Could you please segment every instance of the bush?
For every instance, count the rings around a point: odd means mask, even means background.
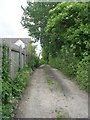
[[[23,90],[25,87],[28,81],[29,76],[29,72],[30,73],[28,68],[23,68],[25,69],[20,70],[17,74],[14,80],[11,80],[14,82],[10,83],[9,81],[4,82],[3,80],[2,85],[3,85],[2,94],[2,114],[3,120],[6,120],[4,119],[9,118],[13,116],[13,110],[15,107],[18,101],[21,97]]]
[[[88,90],[88,54],[87,52],[83,53],[81,60],[74,56],[72,51],[69,49],[67,50],[66,48],[62,48],[62,49],[58,55],[57,57],[53,58],[50,56],[49,59],[49,63],[51,66],[63,71],[64,73],[70,77],[75,79],[82,89],[86,90],[87,92]]]
[[[42,65],[46,63],[44,59],[42,57],[39,62],[40,65]]]
[[[34,59],[34,66],[35,68],[39,67],[40,63],[39,62],[39,57],[35,56]]]
[[[13,110],[15,107],[18,101],[21,97],[23,90],[25,87],[28,81],[29,75],[30,72],[31,74],[31,71],[33,68],[38,66],[39,64],[39,58],[37,58],[37,57],[33,55],[33,58],[28,65],[30,65],[29,68],[27,67],[24,68],[18,72],[17,73],[15,79],[11,79],[10,74],[10,65],[9,52],[9,48],[7,44],[5,42],[2,49],[2,96],[1,95],[0,97],[2,97],[2,118],[4,120],[8,118],[9,120],[13,115]],[[1,83],[0,85],[0,91],[1,89]]]
[[[70,49],[66,47],[62,47],[61,51],[58,53],[57,57],[54,58],[50,57],[49,62],[53,67],[57,67],[56,68],[61,70],[66,74],[72,77],[75,77],[76,75],[76,71],[78,60],[73,54],[73,51]]]
[[[7,103],[9,104],[4,105],[6,104],[2,104],[2,120],[10,120],[13,109],[11,108],[13,108],[11,104]]]
[[[27,81],[29,77],[29,71],[25,68],[21,70],[16,74],[15,80],[14,78],[13,82],[12,91],[13,97],[16,97],[14,98],[19,99],[21,96],[22,92],[25,87],[27,83]]]
[[[77,66],[77,70],[76,79],[81,88],[87,91],[88,91],[88,82],[89,84],[88,79],[88,56],[84,56],[84,59],[83,57],[82,61],[79,62]]]
[[[39,57],[38,57],[35,55],[31,55],[31,56],[28,62],[28,66],[33,69],[38,67],[40,65],[39,62]]]

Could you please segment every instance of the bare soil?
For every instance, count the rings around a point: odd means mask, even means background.
[[[45,65],[47,66],[41,66],[40,68],[36,69],[33,75],[32,74],[32,79],[30,80],[26,89],[25,90],[21,100],[19,104],[15,113],[15,117],[18,118],[61,118],[88,118],[88,94],[81,90],[79,88],[74,81],[70,80],[61,72],[56,69],[49,67],[51,66]]]

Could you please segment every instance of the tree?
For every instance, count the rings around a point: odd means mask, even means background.
[[[77,57],[81,56],[81,54],[87,50],[88,50],[89,38],[89,31],[90,33],[89,27],[90,27],[88,19],[88,4],[90,3],[81,3],[77,2],[75,3],[64,2],[60,3],[54,8],[49,11],[50,15],[50,18],[48,20],[47,25],[45,29],[46,35],[47,35],[51,36],[50,43],[52,53],[53,55],[53,53],[52,49],[54,44],[55,50],[55,51],[59,51],[60,49],[63,45],[67,45],[69,48],[73,49]]]
[[[36,47],[36,46],[31,44],[30,42],[27,47],[28,57],[29,57],[28,60],[28,66],[33,69],[35,68],[33,67],[38,67],[39,65],[39,58],[36,53],[35,51]]]
[[[37,42],[39,40],[40,40],[41,46],[44,47],[45,52],[46,51],[47,60],[48,62],[49,50],[48,52],[49,48],[48,50],[49,38],[50,37],[45,34],[45,29],[47,21],[49,17],[49,11],[50,9],[55,7],[57,4],[58,3],[44,2],[37,2],[31,3],[33,2],[27,2],[27,6],[24,10],[23,6],[22,8],[24,12],[22,17],[21,24],[25,27],[23,28],[27,28],[29,32],[29,35],[35,38]]]

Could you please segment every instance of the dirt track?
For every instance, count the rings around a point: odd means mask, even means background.
[[[88,118],[88,94],[80,90],[76,84],[70,80],[59,71],[50,67],[51,66],[42,66],[36,70],[35,71],[32,77],[32,79],[29,83],[23,95],[18,107],[16,111],[16,117],[19,118],[58,118],[62,117],[71,118]]]

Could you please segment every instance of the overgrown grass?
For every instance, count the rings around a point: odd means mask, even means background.
[[[56,57],[54,58],[50,57],[49,61],[50,59],[49,63],[51,66],[56,68],[64,72],[64,74],[65,74],[70,77],[76,80],[80,87],[82,89],[88,92],[88,82],[89,84],[88,77],[88,57],[87,53],[82,56],[84,57],[80,60],[73,56],[72,53],[67,53],[70,55],[63,54],[65,53],[61,53]]]
[[[22,93],[27,84],[29,76],[31,72],[31,69],[29,69],[26,67],[21,70],[18,72],[17,73],[15,79],[11,79],[10,71],[11,67],[11,63],[9,51],[9,47],[7,43],[4,43],[2,49],[2,93],[0,92],[2,95],[1,97],[0,95],[1,98],[2,96],[2,117],[3,120],[8,119],[10,120],[11,117],[13,117],[13,110],[18,102],[19,98],[20,99],[22,95]],[[34,67],[38,67],[39,65],[39,59],[35,54],[35,49],[33,49],[33,53],[30,53],[28,52],[29,57],[31,54],[32,58],[33,59],[28,60],[28,63],[27,63],[30,68],[34,69]],[[0,83],[0,89],[1,91],[1,85]]]
[[[88,77],[88,65],[87,58],[83,58],[85,59],[81,59],[83,60],[81,61],[77,64],[77,71],[76,76],[76,80],[80,86],[81,88],[82,89],[86,90],[88,93],[88,86],[89,82]]]
[[[63,118],[69,118],[69,115],[66,113],[64,111],[61,107],[59,110],[55,110],[58,112],[56,112],[57,116],[56,114],[56,119],[59,120]]]
[[[21,96],[22,92],[26,85],[28,81],[29,76],[29,72],[28,68],[25,68],[21,70],[16,74],[15,80],[14,78],[13,82],[12,91],[13,97],[17,98],[18,100]]]
[[[25,69],[20,70],[17,74],[14,80],[11,81],[13,82],[7,82],[9,81],[5,82],[2,83],[3,87],[2,91],[3,95],[2,100],[2,118],[3,120],[7,119],[11,119],[9,118],[13,117],[13,111],[15,107],[18,102],[18,101],[21,97],[23,91],[27,84],[29,78],[30,72],[31,71],[27,68],[23,68]],[[5,101],[5,97],[7,97],[7,101]]]
[[[53,80],[49,78],[47,78],[47,82],[49,85],[54,84]]]

